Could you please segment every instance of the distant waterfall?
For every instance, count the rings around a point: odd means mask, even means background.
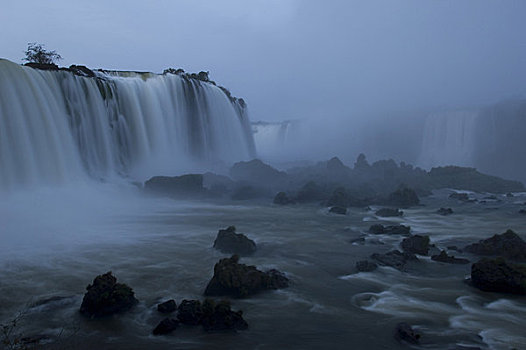
[[[231,101],[220,88],[208,83],[171,74],[161,75],[146,73],[98,73],[97,78],[80,77],[66,71],[43,71],[21,66],[5,60],[0,60],[0,190],[34,184],[61,183],[85,177],[107,180],[112,177],[136,175],[142,177],[183,169],[193,162],[212,163],[237,161],[251,158],[255,152],[249,121],[244,107],[237,101]]]

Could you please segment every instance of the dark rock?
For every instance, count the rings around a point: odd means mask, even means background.
[[[506,193],[506,197],[509,198],[513,198],[514,196],[511,192],[507,192],[509,193]]]
[[[427,255],[430,247],[430,241],[429,236],[414,235],[404,239],[403,240],[400,245],[402,249],[406,252],[422,255]]]
[[[412,189],[411,189],[404,185],[402,185],[395,191],[389,195],[388,199],[388,203],[391,205],[400,207],[405,208],[418,205],[420,201],[416,192]]]
[[[329,212],[332,213],[342,215],[346,215],[347,213],[347,208],[344,207],[334,206],[330,208]]]
[[[327,195],[319,185],[312,181],[310,181],[301,188],[298,192],[295,199],[299,202],[308,202],[319,201],[327,198]]]
[[[105,274],[97,276],[94,280],[93,284],[86,286],[87,292],[84,296],[80,309],[80,312],[85,315],[93,317],[100,317],[124,312],[132,308],[138,301],[135,297],[132,289],[125,284],[120,283],[116,283],[117,280],[110,271]]]
[[[453,214],[453,210],[450,208],[445,208],[441,207],[438,211],[437,209],[437,214],[445,216]]]
[[[213,245],[214,248],[219,250],[224,253],[232,254],[245,255],[249,255],[253,254],[256,250],[256,245],[254,241],[248,238],[243,234],[239,234],[235,232],[236,228],[233,226],[229,226],[228,228],[223,230],[219,230]]]
[[[210,299],[206,299],[202,304],[203,316],[201,321],[203,328],[207,331],[244,330],[248,328],[248,323],[242,318],[243,312],[241,311],[232,311],[229,302],[224,300],[217,303]]]
[[[274,198],[273,203],[276,204],[281,205],[285,205],[294,204],[295,202],[294,200],[289,197],[288,196],[285,192],[278,192]]]
[[[489,238],[467,246],[463,249],[467,252],[479,255],[486,255],[501,256],[510,259],[520,261],[526,261],[526,242],[519,237],[513,230],[508,230],[502,234],[497,234]]]
[[[350,240],[351,245],[352,244],[356,243],[357,244],[362,244],[362,246],[365,242],[365,238],[364,237],[360,237],[355,239]]]
[[[384,226],[380,224],[376,224],[369,227],[369,233],[374,234],[400,235],[410,235],[410,226],[400,225],[394,225]]]
[[[408,262],[413,261],[418,261],[418,258],[414,254],[406,252],[401,252],[397,250],[393,250],[384,254],[375,253],[371,255],[371,258],[377,260],[380,264],[393,267],[399,270],[403,270]]]
[[[247,162],[242,161],[234,164],[230,170],[230,176],[237,181],[241,181],[260,186],[276,186],[287,180],[288,175],[284,172],[278,170],[264,163],[261,160],[255,159]]]
[[[447,249],[450,250],[454,250],[460,252],[461,252],[463,251],[456,246],[447,246]]]
[[[454,199],[461,201],[466,202],[470,200],[468,194],[466,193],[453,193],[451,194],[450,194],[449,198]]]
[[[395,337],[398,341],[404,341],[411,344],[418,344],[420,340],[421,336],[421,335],[414,330],[410,325],[404,322],[400,323],[396,326]]]
[[[177,197],[181,196],[185,197],[187,196],[200,195],[204,193],[203,180],[203,176],[200,174],[188,174],[186,175],[170,177],[164,176],[156,176],[151,178],[145,182],[144,187],[147,191],[158,194]]]
[[[157,309],[159,312],[164,313],[171,313],[177,310],[175,309],[177,308],[175,300],[172,299],[165,302],[158,304]]]
[[[69,71],[70,71],[76,75],[85,77],[89,77],[92,78],[96,76],[96,74],[90,69],[85,66],[81,65],[72,65],[69,67]]]
[[[371,200],[366,198],[359,198],[358,196],[352,195],[349,191],[342,187],[338,187],[340,188],[335,189],[330,197],[327,202],[327,206],[353,207],[362,207],[366,206],[371,203]]]
[[[38,63],[34,62],[30,62],[23,65],[34,69],[45,70],[58,71],[59,69],[59,67],[55,64]]]
[[[455,258],[457,257],[447,255],[446,251],[442,250],[439,255],[433,255],[431,258],[432,260],[445,263],[454,264],[468,264],[469,260],[461,258]]]
[[[230,296],[238,298],[255,294],[264,290],[278,289],[288,287],[288,280],[283,274],[276,270],[272,270],[268,272],[263,272],[259,270],[254,266],[250,266],[238,263],[239,257],[235,255],[230,258],[221,259],[214,267],[214,274],[206,288],[204,294],[208,296]]]
[[[518,213],[521,214],[525,215],[526,214],[526,210],[524,209],[520,209]]]
[[[172,332],[178,327],[179,323],[180,322],[175,319],[169,318],[165,318],[159,323],[153,331],[154,336],[155,335],[163,335],[168,334]]]
[[[484,291],[508,293],[526,295],[526,265],[510,264],[501,258],[493,259],[484,258],[471,266],[471,281],[474,286]]]
[[[203,314],[202,306],[199,300],[188,300],[184,299],[180,304],[178,308],[177,318],[182,324],[191,325],[198,325],[201,321]]]
[[[216,174],[211,172],[207,172],[203,174],[203,187],[208,190],[211,194],[216,195],[222,195],[226,194],[230,192],[234,189],[236,184],[233,180],[226,176]]]
[[[356,269],[360,272],[370,272],[376,270],[378,266],[377,264],[368,260],[362,260],[357,262],[356,263]]]
[[[385,217],[398,217],[403,216],[403,211],[396,209],[387,208],[383,208],[379,210],[374,213],[378,216]]]

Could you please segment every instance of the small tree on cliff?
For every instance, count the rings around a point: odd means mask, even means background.
[[[54,51],[49,51],[45,50],[42,44],[34,43],[28,43],[28,47],[25,53],[26,57],[23,60],[29,63],[50,64],[55,64],[57,61],[62,59],[61,55]]]

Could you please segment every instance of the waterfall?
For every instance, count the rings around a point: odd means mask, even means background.
[[[236,100],[232,100],[218,87],[209,83],[173,74],[98,72],[95,78],[79,76],[67,71],[44,71],[18,65],[6,60],[0,60],[0,190],[32,185],[61,183],[84,178],[108,180],[121,177],[143,179],[148,176],[181,171],[195,163],[204,164],[227,163],[251,158],[255,152],[249,121],[244,105]]]

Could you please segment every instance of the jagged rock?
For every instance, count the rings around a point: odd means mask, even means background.
[[[502,234],[497,234],[489,238],[467,246],[463,249],[467,252],[478,255],[484,255],[501,256],[510,259],[520,261],[526,261],[526,242],[519,237],[513,230],[508,230]]]
[[[171,318],[165,318],[157,325],[153,331],[154,336],[155,335],[163,335],[168,334],[172,332],[178,327],[179,323],[180,322],[175,319]]]
[[[450,194],[449,198],[454,199],[461,201],[466,202],[470,200],[468,194],[466,193],[453,193],[451,194]]]
[[[132,288],[123,283],[116,283],[117,279],[109,272],[98,276],[94,279],[93,284],[86,286],[87,292],[84,296],[80,309],[81,314],[93,317],[100,317],[124,312],[132,308],[138,301],[135,297]]]
[[[234,164],[230,170],[230,176],[237,181],[241,181],[260,186],[275,186],[287,180],[288,175],[284,172],[278,170],[264,163],[260,159],[255,159],[247,162],[242,161]]]
[[[439,255],[433,255],[431,258],[432,260],[445,263],[454,264],[468,264],[469,260],[461,258],[455,258],[457,257],[447,255],[446,251],[442,250]]]
[[[146,181],[144,185],[145,190],[154,193],[163,195],[176,197],[181,196],[190,196],[203,194],[205,190],[203,186],[203,176],[200,174],[188,174],[186,175],[170,177],[164,176],[155,176]]]
[[[69,71],[70,71],[76,75],[85,77],[89,77],[92,78],[96,76],[96,74],[90,69],[85,66],[81,65],[72,65],[69,67]]]
[[[188,300],[184,299],[180,304],[177,310],[178,310],[177,317],[179,321],[183,324],[190,325],[196,325],[200,323],[203,315],[203,312],[201,304],[199,300]]]
[[[327,195],[319,185],[312,181],[310,181],[301,188],[298,192],[295,199],[299,202],[307,202],[318,201],[326,199]]]
[[[410,230],[411,230],[410,226],[400,225],[394,225],[384,226],[380,224],[375,224],[369,227],[369,233],[374,234],[400,235],[410,235]]]
[[[410,325],[404,322],[401,322],[396,326],[395,337],[398,341],[404,341],[411,344],[418,344],[420,340],[421,336],[421,335],[414,330]]]
[[[389,195],[388,199],[388,203],[391,205],[400,207],[405,208],[418,205],[420,201],[416,192],[412,189],[411,189],[404,185],[402,185],[395,191]]]
[[[437,210],[437,214],[445,216],[453,214],[453,210],[450,208],[445,208],[441,207],[441,208]]]
[[[398,209],[384,208],[381,209],[376,211],[375,213],[377,216],[386,217],[398,217],[403,216],[403,211],[402,211]]]
[[[368,260],[362,260],[357,262],[356,263],[356,269],[360,272],[370,272],[376,270],[378,266],[377,264]]]
[[[484,291],[508,293],[526,295],[526,265],[510,264],[501,258],[493,259],[484,258],[471,266],[471,281],[474,286]]]
[[[204,294],[208,296],[230,296],[238,298],[252,295],[265,290],[278,289],[288,287],[288,279],[280,272],[276,270],[271,270],[267,272],[263,272],[259,270],[254,266],[250,266],[238,263],[239,256],[234,255],[230,258],[221,259],[214,267],[214,274],[206,288]]]
[[[346,215],[347,213],[347,208],[344,207],[334,206],[330,208],[329,211],[331,213],[342,215]]]
[[[429,243],[430,241],[429,236],[414,235],[404,239],[403,240],[400,245],[402,249],[406,252],[422,255],[427,255],[430,247]]]
[[[418,261],[418,258],[414,254],[406,252],[401,252],[397,250],[393,250],[384,254],[375,253],[371,255],[371,258],[377,260],[380,264],[393,267],[399,270],[403,270],[406,264],[410,261]]]
[[[201,323],[205,331],[214,331],[237,330],[244,330],[248,328],[248,323],[242,318],[243,312],[241,311],[232,311],[229,302],[224,300],[217,303],[210,299],[206,299],[202,305],[203,315]]]
[[[172,299],[165,302],[158,304],[157,309],[159,312],[164,313],[171,313],[177,310],[175,309],[177,308],[175,300]]]
[[[277,193],[273,201],[274,204],[283,205],[294,204],[295,202],[294,200],[289,197],[288,196],[285,192],[280,192],[278,193]]]
[[[235,232],[236,230],[235,226],[229,226],[228,228],[223,230],[219,230],[213,245],[214,248],[219,250],[224,253],[233,254],[244,255],[244,256],[253,254],[256,250],[256,243],[252,240],[248,238],[243,234],[239,234]]]

